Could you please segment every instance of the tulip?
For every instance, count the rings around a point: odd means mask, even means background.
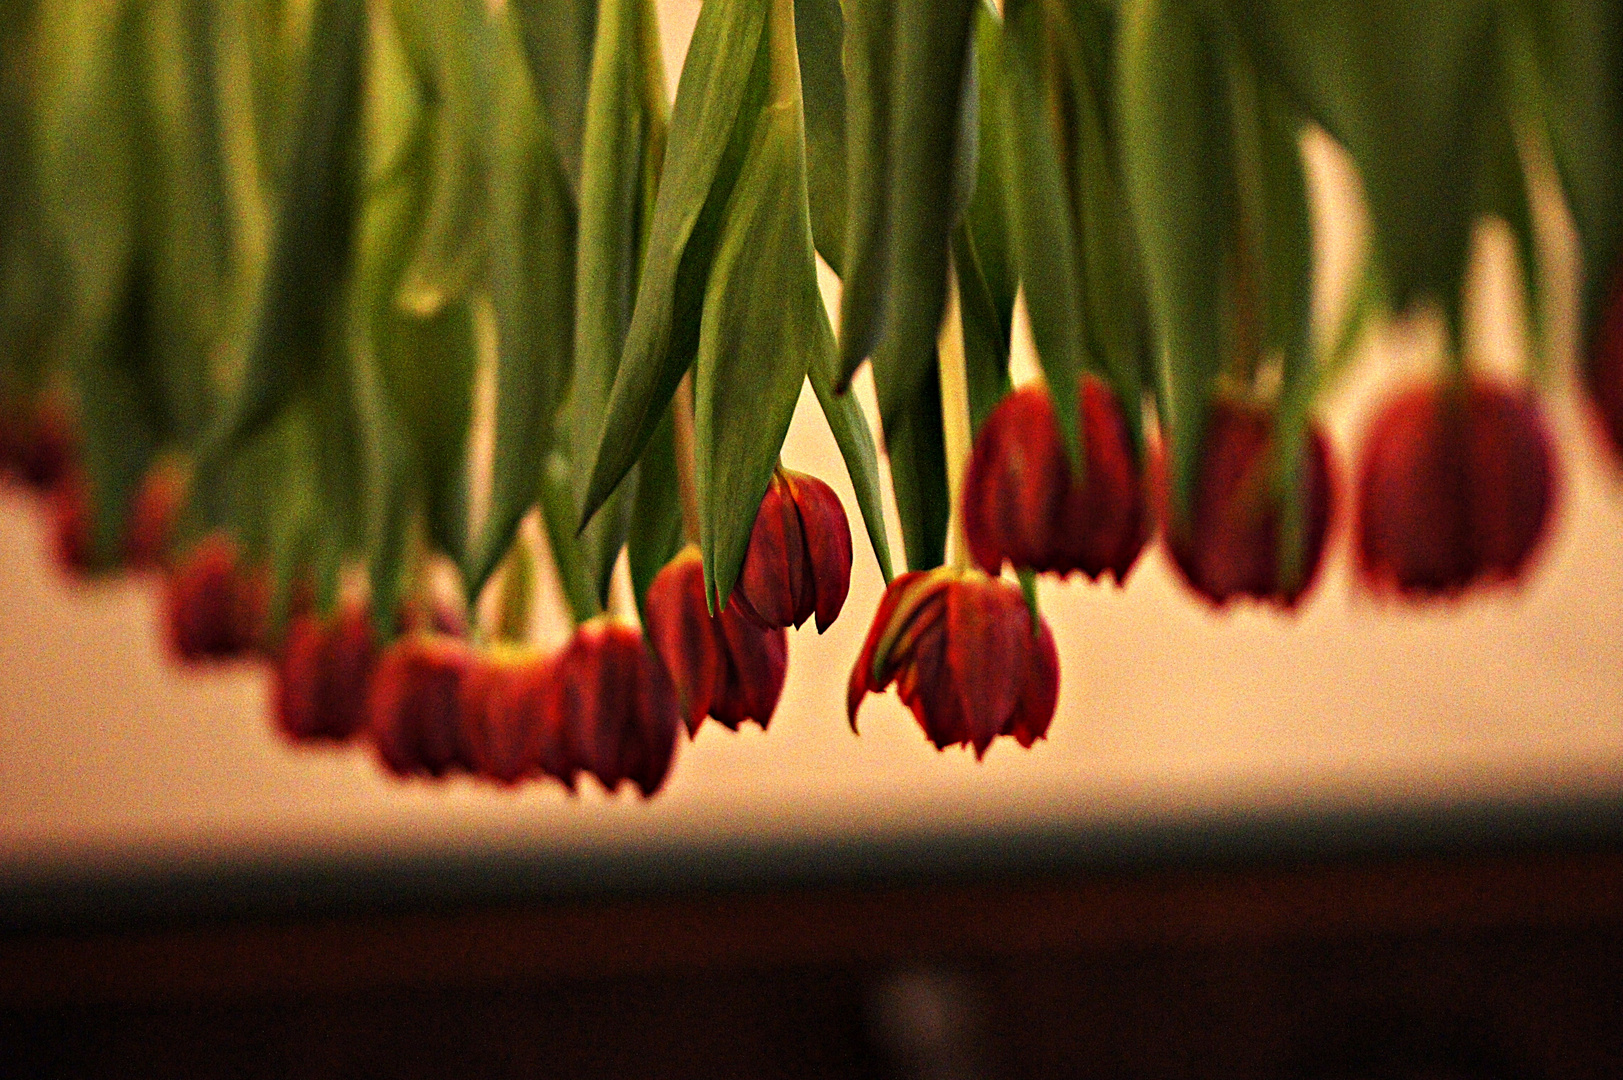
[[[556,729],[546,712],[551,700],[554,665],[551,659],[529,650],[499,645],[491,653],[478,655],[462,681],[459,706],[462,743],[474,773],[508,786],[541,770],[543,759],[556,759],[544,743],[556,737]]]
[[[0,473],[12,475],[28,487],[41,492],[53,489],[75,470],[79,457],[78,434],[72,411],[60,393],[51,392],[33,401],[14,398],[0,412]]]
[[[242,565],[236,544],[224,534],[216,533],[204,538],[165,578],[165,607],[170,647],[175,657],[188,662],[229,659],[253,653],[260,645],[267,604],[267,589],[263,575]]]
[[[1010,392],[987,417],[978,433],[965,475],[962,503],[965,536],[973,559],[987,573],[997,575],[1006,559],[1013,567],[1068,576],[1078,570],[1091,580],[1109,573],[1120,585],[1145,546],[1148,534],[1141,472],[1135,461],[1126,420],[1114,394],[1100,379],[1090,375],[1080,381],[1078,394],[1085,449],[1085,478],[1075,484],[1048,391],[1032,385]]]
[[[787,668],[787,635],[783,628],[765,629],[741,614],[735,601],[714,617],[707,611],[701,557],[697,546],[689,545],[656,574],[646,596],[646,626],[648,637],[669,676],[690,735],[695,733],[707,714],[735,732],[747,719],[766,729],[781,694]]]
[[[1057,703],[1059,669],[1052,635],[1044,619],[1035,622],[1017,586],[975,571],[942,569],[901,574],[888,587],[852,673],[848,693],[848,718],[855,731],[857,713],[866,694],[881,692],[895,680],[899,695],[938,750],[951,745],[972,745],[979,759],[996,736],[1010,734],[1027,747],[1046,734]]]
[[[661,664],[644,645],[640,631],[608,616],[599,616],[580,625],[558,658],[549,711],[557,726],[561,756],[548,770],[572,787],[577,772],[591,772],[610,793],[629,778],[646,798],[664,783],[674,754],[681,723],[676,695]]]
[[[732,600],[742,613],[767,629],[801,625],[814,614],[820,632],[835,620],[847,596],[853,555],[851,533],[843,506],[829,485],[814,477],[780,468],[775,471],[759,509]]]
[[[385,769],[397,775],[439,777],[470,766],[461,739],[460,708],[462,684],[473,662],[473,652],[464,640],[443,635],[414,632],[395,641],[383,652],[374,673],[367,703],[367,733]]]
[[[370,615],[363,603],[351,602],[343,604],[333,616],[325,618],[309,612],[295,614],[289,621],[275,667],[274,700],[277,725],[288,738],[297,741],[326,740],[345,742],[366,724],[369,691],[377,657]]]
[[[165,568],[168,564],[175,526],[186,503],[187,487],[184,475],[174,464],[160,461],[146,471],[130,506],[128,528],[124,544],[127,566],[139,570],[156,570]]]
[[[1623,261],[1613,272],[1612,285],[1599,326],[1591,343],[1589,360],[1585,370],[1585,381],[1602,427],[1616,452],[1623,455]]]
[[[1208,417],[1188,521],[1175,525],[1170,522],[1164,460],[1159,471],[1158,486],[1170,554],[1189,586],[1217,607],[1239,597],[1248,597],[1291,609],[1312,584],[1321,563],[1334,503],[1329,446],[1317,424],[1310,426],[1300,484],[1303,524],[1300,571],[1290,583],[1281,576],[1281,507],[1275,484],[1276,468],[1272,416],[1261,408],[1222,399],[1214,402]]]
[[[77,577],[87,577],[97,570],[93,531],[94,511],[88,481],[80,469],[74,468],[58,479],[49,496],[49,505],[52,553],[60,570]]]
[[[1547,529],[1555,497],[1556,469],[1551,440],[1538,405],[1530,394],[1476,378],[1455,387],[1418,386],[1396,396],[1376,415],[1365,443],[1358,486],[1358,564],[1362,578],[1374,589],[1418,597],[1456,594],[1472,584],[1517,580]]]

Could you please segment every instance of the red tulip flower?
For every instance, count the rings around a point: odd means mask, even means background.
[[[1456,386],[1419,385],[1397,396],[1376,415],[1365,443],[1358,489],[1358,562],[1363,579],[1375,590],[1418,596],[1455,594],[1474,583],[1514,580],[1520,576],[1547,527],[1555,499],[1556,467],[1552,444],[1539,407],[1530,394],[1475,378]]]
[[[469,766],[462,742],[460,710],[462,684],[474,662],[474,653],[465,641],[438,634],[416,633],[398,639],[384,650],[373,675],[367,706],[367,733],[384,767],[395,775],[440,777]]]
[[[552,659],[529,650],[499,646],[489,654],[478,654],[461,683],[460,710],[461,739],[471,768],[478,775],[507,785],[542,770],[544,760],[555,762],[556,726],[549,714],[556,667]]]
[[[29,488],[42,492],[51,490],[76,469],[79,459],[78,432],[72,411],[60,393],[47,393],[34,400],[13,398],[0,412],[0,472],[14,476]]]
[[[1612,285],[1600,323],[1592,343],[1585,373],[1587,388],[1594,403],[1603,429],[1617,453],[1623,454],[1623,262],[1614,270]]]
[[[987,573],[997,575],[1005,560],[1017,568],[1068,575],[1078,570],[1092,580],[1108,573],[1121,584],[1145,546],[1148,533],[1142,477],[1133,455],[1127,423],[1117,398],[1099,378],[1089,375],[1080,382],[1078,395],[1085,450],[1085,478],[1075,483],[1048,391],[1032,385],[1012,391],[996,406],[980,428],[965,474],[963,500],[964,530],[972,558]]]
[[[847,596],[853,555],[851,532],[845,511],[831,487],[815,477],[780,468],[775,471],[756,518],[747,552],[732,599],[742,613],[766,628],[799,627],[814,614],[820,632],[835,620]]]
[[[1313,582],[1321,562],[1333,509],[1333,487],[1328,442],[1316,424],[1309,429],[1300,493],[1304,517],[1300,570],[1292,584],[1281,577],[1281,507],[1275,483],[1277,467],[1273,441],[1273,419],[1265,409],[1222,399],[1214,402],[1208,417],[1188,521],[1178,524],[1170,521],[1164,459],[1159,469],[1158,486],[1170,554],[1189,586],[1218,607],[1240,596],[1292,608]]]
[[[601,615],[579,626],[556,662],[550,713],[557,725],[561,760],[553,763],[554,774],[571,786],[578,771],[591,772],[611,793],[626,779],[633,781],[645,798],[652,795],[664,782],[673,758],[681,724],[676,695],[659,661],[647,650],[638,629]]]
[[[80,469],[74,468],[56,482],[49,495],[49,505],[52,552],[59,569],[78,577],[86,577],[95,573],[97,566],[94,537],[94,510],[88,480]]]
[[[787,637],[784,628],[765,629],[741,614],[735,600],[714,617],[707,610],[701,558],[697,545],[689,545],[659,572],[647,590],[646,630],[650,641],[670,677],[690,734],[695,733],[707,714],[735,732],[747,719],[766,729],[783,690],[787,664]]]
[[[242,564],[236,544],[224,534],[216,533],[204,538],[165,578],[165,606],[170,647],[176,658],[190,662],[238,658],[255,652],[261,644],[267,604],[267,587],[263,574]]]
[[[899,695],[936,747],[971,744],[980,758],[997,735],[1012,735],[1027,748],[1046,734],[1057,703],[1059,671],[1053,637],[1044,619],[1033,626],[1031,614],[1018,587],[975,571],[961,572],[944,569],[900,575],[888,587],[852,673],[848,693],[848,716],[855,731],[857,710],[866,694],[881,692],[895,680]]]
[[[274,700],[278,729],[295,741],[321,740],[346,741],[365,725],[370,687],[377,656],[370,615],[363,603],[344,603],[330,618],[304,612],[291,617],[275,667]]]
[[[179,468],[167,462],[161,462],[146,470],[130,507],[125,546],[126,565],[135,570],[159,570],[168,565],[175,526],[186,503],[187,487],[185,478]]]

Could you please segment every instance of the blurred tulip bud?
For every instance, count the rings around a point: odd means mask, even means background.
[[[689,734],[695,733],[707,714],[735,732],[748,719],[766,729],[781,694],[787,668],[787,637],[783,628],[765,629],[741,614],[735,601],[714,618],[707,611],[701,557],[697,545],[689,545],[659,571],[648,589],[646,601],[647,635],[671,680]]]
[[[995,736],[1012,734],[1026,747],[1045,735],[1057,703],[1059,669],[1052,636],[1044,619],[1035,626],[1019,587],[973,570],[961,573],[945,568],[901,575],[887,588],[849,682],[848,716],[855,731],[857,710],[866,694],[881,692],[894,680],[900,696],[936,747],[969,744],[981,758]]]
[[[849,523],[839,499],[827,484],[812,476],[781,468],[775,471],[757,514],[747,552],[732,599],[742,613],[768,629],[801,625],[814,614],[820,633],[838,617],[848,591],[853,552]]]
[[[1075,484],[1048,391],[1038,386],[1022,387],[1005,396],[983,423],[967,467],[962,498],[965,533],[973,559],[989,574],[998,574],[1005,560],[1017,568],[1068,575],[1078,570],[1092,580],[1109,573],[1120,585],[1145,546],[1148,534],[1142,475],[1134,461],[1127,424],[1116,397],[1101,380],[1089,374],[1080,382],[1078,394],[1086,454],[1084,482]]]
[[[1623,259],[1613,271],[1612,283],[1600,324],[1592,341],[1585,371],[1586,387],[1593,401],[1602,427],[1616,453],[1623,454]]]
[[[462,739],[471,769],[478,775],[508,785],[539,772],[551,748],[545,744],[556,737],[556,727],[546,713],[551,703],[554,662],[529,648],[498,645],[488,653],[476,655],[462,682],[459,707]]]
[[[563,770],[554,774],[572,787],[577,772],[591,772],[611,793],[626,779],[633,781],[646,798],[662,787],[672,761],[681,724],[676,695],[659,661],[647,650],[638,629],[601,615],[580,625],[557,660],[551,711],[560,732]]]
[[[383,651],[373,675],[367,706],[367,732],[384,767],[396,775],[438,777],[469,766],[462,742],[460,712],[462,684],[473,663],[473,652],[463,639],[418,632],[398,639]]]
[[[369,691],[376,662],[376,649],[369,610],[361,603],[352,601],[342,604],[332,616],[324,618],[308,612],[291,616],[275,666],[274,699],[278,728],[292,740],[348,740],[366,724]]]
[[[165,607],[170,647],[175,657],[188,662],[231,659],[249,655],[260,647],[268,602],[268,591],[263,574],[242,564],[236,543],[221,532],[204,537],[165,577]]]
[[[133,570],[159,570],[168,567],[175,526],[186,503],[187,495],[186,477],[180,468],[171,462],[161,461],[149,468],[143,477],[130,507],[125,544],[126,563]]]
[[[1362,577],[1373,588],[1417,597],[1456,594],[1471,584],[1518,579],[1547,528],[1556,496],[1556,465],[1551,441],[1539,406],[1531,394],[1474,378],[1455,386],[1421,385],[1396,396],[1375,416],[1365,442],[1358,487],[1358,563]]]
[[[33,399],[12,398],[0,412],[0,474],[10,475],[36,491],[50,491],[77,469],[79,460],[79,442],[76,422],[71,408],[62,393],[48,392]]]
[[[1261,408],[1219,398],[1209,412],[1188,521],[1179,524],[1170,521],[1164,455],[1157,469],[1157,489],[1168,548],[1189,587],[1219,607],[1238,597],[1248,597],[1291,609],[1313,584],[1320,566],[1333,511],[1334,495],[1328,444],[1317,424],[1310,424],[1301,474],[1302,533],[1299,570],[1291,583],[1282,572],[1281,502],[1276,485],[1277,470],[1271,413]]]
[[[94,574],[98,568],[93,534],[94,512],[88,479],[75,467],[58,479],[49,496],[49,505],[52,552],[59,569],[74,576],[85,577]]]

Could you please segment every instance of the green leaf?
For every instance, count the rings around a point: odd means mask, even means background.
[[[835,393],[828,373],[820,365],[812,364],[808,373],[809,380],[844,461],[856,495],[860,512],[884,580],[888,583],[893,575],[893,565],[885,523],[877,454],[868,419],[853,393]]]
[[[639,614],[644,614],[646,593],[654,577],[681,549],[685,542],[673,422],[670,411],[647,444],[637,470],[638,479],[627,544],[629,570]],[[679,406],[674,400],[671,409]]]
[[[528,72],[511,33],[502,33],[496,120],[493,128],[490,258],[490,287],[497,332],[496,403],[490,505],[481,542],[474,551],[468,571],[469,586],[477,593],[508,547],[521,518],[538,497],[545,456],[555,437],[556,416],[567,391],[573,357],[575,217],[561,166],[531,90]]]
[[[767,0],[747,0],[702,6],[681,74],[671,117],[671,137],[651,221],[635,306],[606,410],[600,410],[601,432],[580,459],[591,463],[580,519],[589,520],[637,461],[698,350],[702,309],[725,211],[742,166],[756,117],[766,98],[769,74],[766,50],[761,49]]]
[[[583,138],[598,10],[597,0],[510,0],[509,10],[518,27],[535,86],[549,127],[572,201],[579,204],[582,168]]]
[[[1221,111],[1227,96],[1222,65],[1211,27],[1172,0],[1131,0],[1123,9],[1118,41],[1120,131],[1127,193],[1142,250],[1150,305],[1160,332],[1161,418],[1170,456],[1170,498],[1174,515],[1181,519],[1187,512],[1204,429],[1206,405],[1224,360],[1221,320],[1223,271],[1234,214],[1229,120]]]
[[[837,275],[843,272],[846,223],[847,151],[847,102],[843,63],[844,18],[839,0],[795,0],[796,37],[802,86],[810,211],[816,248]]]
[[[566,602],[577,625],[601,613],[603,609],[599,582],[589,571],[582,556],[583,544],[577,533],[577,517],[573,494],[572,467],[568,459],[558,452],[547,455],[542,474],[539,502],[543,524],[547,532],[554,564]]]
[[[944,563],[950,504],[938,377],[925,380],[915,397],[883,418],[883,430],[908,570],[929,570]],[[893,366],[877,362],[874,367],[876,383],[881,382]],[[934,343],[927,362],[933,375],[938,370]]]
[[[397,304],[414,315],[433,316],[466,294],[474,278],[483,271],[488,239],[489,145],[488,136],[493,89],[489,73],[494,65],[494,31],[484,0],[393,0],[392,8],[404,51],[421,87],[430,165],[426,204],[409,259],[400,277]]]
[[[1483,117],[1484,133],[1477,183],[1476,205],[1479,213],[1498,218],[1509,228],[1514,243],[1527,317],[1532,368],[1541,376],[1546,373],[1547,364],[1544,283],[1534,230],[1529,193],[1512,120],[1504,108]]]
[[[656,23],[648,0],[605,0],[600,10],[586,120],[576,272],[574,367],[566,410],[569,457],[578,464],[590,459],[618,373],[635,300],[649,209],[662,166],[666,131],[663,78]],[[625,538],[630,499],[592,523],[585,512],[580,519],[588,531],[584,556],[605,600],[612,565]],[[575,500],[578,508],[588,501],[589,472],[575,469]]]
[[[884,415],[918,393],[929,372],[922,359],[935,343],[944,306],[950,230],[971,194],[968,184],[973,182],[976,93],[973,60],[974,0],[897,0],[893,16],[866,10],[875,0],[854,3],[846,70],[854,97],[873,96],[852,118],[846,278],[841,311],[841,388],[882,341],[895,343],[882,353],[888,362],[903,364],[885,383],[896,396],[879,402]],[[858,179],[857,169],[877,167],[883,171]],[[863,146],[883,139],[884,151]]]
[[[832,372],[835,347],[817,281],[808,203],[799,80],[791,8],[787,0],[773,0],[765,44],[771,71],[771,99],[756,119],[740,173],[727,205],[706,291],[695,371],[695,436],[696,482],[707,591],[717,610],[726,604],[743,561],[760,501],[765,494],[808,370],[817,366]]]

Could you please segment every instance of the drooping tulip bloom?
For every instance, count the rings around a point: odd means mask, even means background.
[[[243,564],[235,543],[221,532],[204,537],[165,577],[165,609],[170,647],[175,657],[190,662],[231,659],[253,654],[261,644],[268,599],[267,583],[261,573]]]
[[[1623,454],[1623,259],[1613,271],[1612,283],[1599,326],[1591,342],[1585,373],[1586,386],[1595,405],[1598,418],[1616,453]]]
[[[1188,520],[1180,523],[1170,520],[1165,461],[1158,470],[1158,489],[1168,546],[1176,566],[1192,589],[1219,607],[1238,597],[1247,597],[1292,608],[1313,582],[1321,563],[1333,511],[1334,494],[1329,445],[1318,425],[1310,425],[1299,482],[1303,521],[1299,570],[1292,583],[1282,576],[1281,504],[1277,490],[1272,417],[1265,409],[1219,398],[1213,403],[1207,422]]]
[[[58,479],[49,494],[49,507],[52,554],[59,569],[75,577],[86,577],[95,573],[97,566],[94,537],[94,510],[88,480],[80,469],[74,468]]]
[[[853,553],[849,524],[839,499],[827,484],[812,476],[780,468],[775,471],[756,518],[747,552],[732,599],[742,613],[767,628],[798,627],[815,614],[819,632],[835,620],[847,596]]]
[[[1126,420],[1115,396],[1101,380],[1089,374],[1079,384],[1078,397],[1085,451],[1085,477],[1076,484],[1048,392],[1039,386],[1025,386],[1008,394],[983,422],[966,470],[962,500],[965,533],[973,560],[989,574],[999,573],[1005,560],[1017,568],[1067,575],[1078,570],[1092,580],[1109,573],[1120,585],[1144,548],[1148,534],[1143,479],[1134,458]]]
[[[367,704],[367,734],[385,768],[396,775],[438,777],[469,767],[461,735],[460,710],[462,683],[473,662],[473,652],[465,640],[437,634],[413,633],[396,640],[384,650],[374,672]]]
[[[285,736],[296,741],[346,741],[367,723],[367,707],[377,654],[370,614],[364,604],[352,601],[343,603],[333,615],[325,618],[307,611],[291,616],[275,666],[274,698],[276,723]]]
[[[787,635],[783,628],[766,629],[741,614],[735,601],[714,617],[707,611],[701,557],[697,545],[689,545],[658,572],[646,597],[647,636],[670,678],[690,734],[695,733],[707,714],[735,732],[748,719],[766,729],[781,694],[787,668]]]
[[[1034,624],[1019,587],[976,571],[961,572],[943,569],[902,574],[887,589],[851,676],[848,691],[848,716],[855,731],[857,710],[866,694],[882,692],[894,680],[902,699],[936,747],[971,744],[980,758],[996,736],[1009,734],[1027,747],[1046,734],[1057,703],[1059,669],[1052,636],[1044,619]]]
[[[580,625],[557,660],[549,710],[558,727],[562,761],[553,763],[554,774],[572,787],[577,772],[590,772],[611,792],[629,778],[646,798],[662,787],[672,761],[681,724],[676,695],[662,666],[645,645],[638,629],[602,615]]]
[[[1547,529],[1556,495],[1556,464],[1550,437],[1535,399],[1528,393],[1476,378],[1454,386],[1423,385],[1401,392],[1376,415],[1365,442],[1358,487],[1358,564],[1362,577],[1372,588],[1417,597],[1455,594],[1470,585],[1518,579]]]
[[[127,566],[135,570],[160,570],[168,566],[175,526],[185,505],[187,495],[186,480],[179,468],[168,462],[159,462],[146,471],[130,505],[124,549]]]
[[[554,660],[530,649],[498,646],[490,652],[478,655],[462,681],[459,707],[462,738],[470,766],[476,775],[509,785],[541,771],[544,760],[557,760],[556,748],[547,744],[556,739],[557,727],[547,714],[555,671]]]
[[[24,485],[37,491],[49,491],[77,468],[79,460],[78,430],[71,409],[61,394],[52,392],[33,400],[13,399],[0,413],[0,474],[13,476]]]

